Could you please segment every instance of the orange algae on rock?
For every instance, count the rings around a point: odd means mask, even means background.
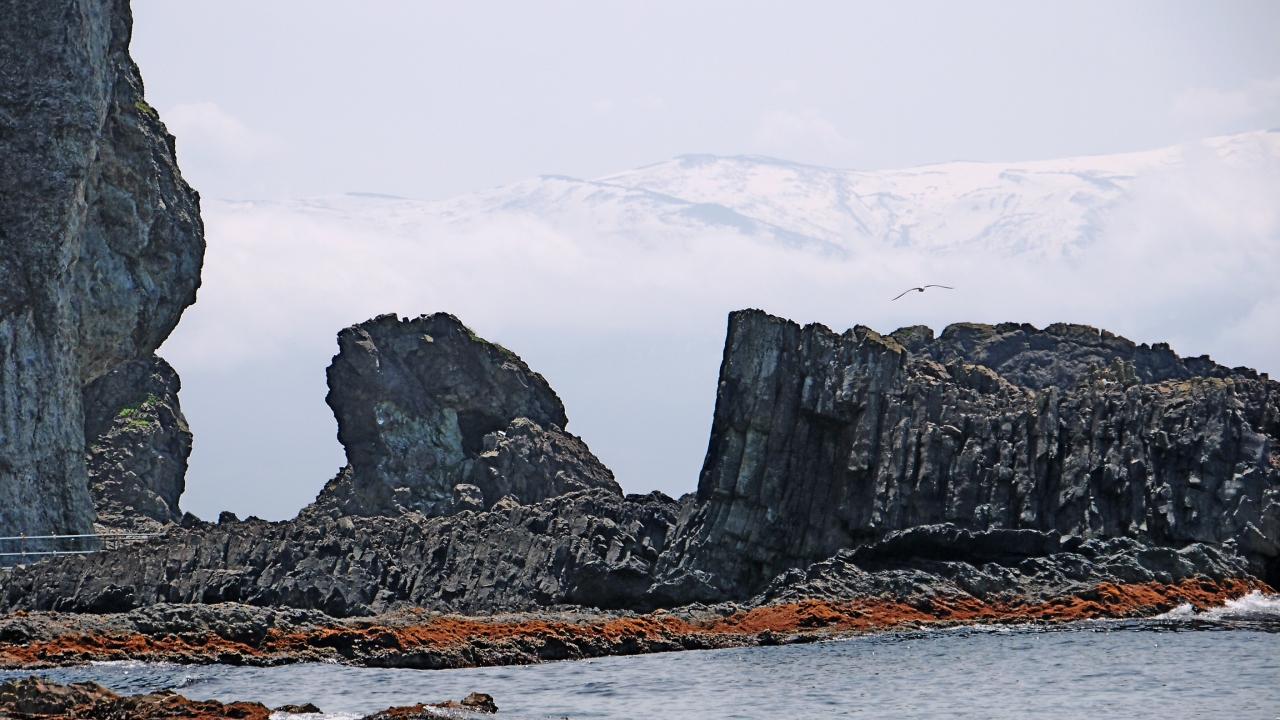
[[[821,636],[934,623],[953,624],[984,622],[1061,622],[1090,619],[1152,616],[1186,603],[1201,609],[1217,606],[1254,590],[1272,592],[1268,586],[1254,579],[1203,580],[1187,579],[1176,583],[1100,584],[1084,592],[1037,603],[988,602],[968,595],[936,596],[906,602],[875,597],[836,601],[813,599],[762,606],[707,620],[686,620],[666,611],[578,623],[556,620],[510,620],[445,616],[408,624],[363,620],[292,632],[269,629],[258,643],[235,642],[211,633],[202,636],[90,635],[71,633],[22,645],[0,644],[0,666],[17,667],[118,659],[269,664],[334,658],[356,664],[396,664],[396,658],[425,652],[443,657],[426,667],[456,667],[753,644],[761,633]]]

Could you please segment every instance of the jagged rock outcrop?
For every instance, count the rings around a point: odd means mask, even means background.
[[[935,340],[913,327],[887,337],[859,327],[841,334],[747,310],[731,316],[711,439],[697,493],[676,501],[659,494],[621,497],[611,476],[579,440],[562,432],[563,408],[544,380],[507,351],[477,339],[451,315],[404,320],[386,316],[343,331],[342,350],[330,370],[330,399],[352,462],[297,519],[279,524],[225,515],[214,525],[187,516],[165,539],[89,556],[32,563],[0,579],[0,608],[109,613],[170,603],[242,603],[321,610],[335,616],[365,615],[403,605],[476,614],[576,605],[644,611],[700,601],[761,606],[810,598],[901,603],[936,610],[939,596],[1005,613],[1118,582],[1171,598],[1194,586],[1214,594],[1258,585],[1249,574],[1275,582],[1280,505],[1278,384],[1250,371],[1166,358],[1146,363],[1141,345],[1128,355],[1106,355],[1092,346],[1125,347],[1124,342],[1074,325],[1050,328],[1055,350],[1038,356],[1045,339],[1025,326],[949,329]],[[990,343],[960,344],[954,337],[1018,335],[1026,339],[1020,351],[993,353]],[[970,358],[991,362],[1026,384],[1069,379],[1039,388],[1016,384]]]
[[[338,438],[345,448],[349,465],[323,489],[309,514],[389,515],[412,511],[429,516],[449,515],[462,509],[486,509],[508,495],[519,503],[530,503],[577,490],[603,488],[620,496],[621,490],[610,471],[593,456],[581,440],[563,431],[568,421],[562,403],[544,379],[509,350],[478,337],[452,315],[439,313],[405,320],[387,314],[344,330],[337,336],[340,349],[327,371],[330,392],[326,398],[338,422]]]
[[[581,439],[552,427],[544,428],[528,418],[522,417],[513,420],[506,428],[483,436],[482,451],[470,465],[470,472],[462,475],[481,491],[486,508],[507,496],[529,503],[589,488],[604,488],[621,495],[621,489],[610,470],[597,459]]]
[[[96,507],[98,531],[157,532],[165,525],[180,520],[179,500],[185,488],[185,474],[192,445],[192,435],[178,403],[179,377],[163,358],[152,356],[128,361],[86,386],[83,395],[86,460],[90,491]]]
[[[694,504],[685,510],[676,538],[663,555],[660,586],[673,602],[739,597],[759,591],[775,576],[912,527],[950,522],[966,530],[1031,529],[1088,539],[1135,538],[1152,545],[1178,547],[1197,542],[1234,546],[1249,560],[1251,572],[1275,582],[1280,539],[1280,385],[1248,370],[1226,370],[1203,358],[1191,361],[1078,326],[1057,326],[1042,332],[1028,326],[952,326],[936,341],[916,327],[885,337],[861,326],[839,335],[820,325],[800,326],[755,310],[731,314],[709,447]]]
[[[917,357],[927,357],[945,366],[959,361],[988,368],[1015,385],[1038,390],[1054,386],[1064,391],[1091,380],[1150,383],[1187,380],[1194,378],[1236,378],[1258,379],[1264,376],[1249,368],[1227,368],[1214,363],[1207,355],[1193,358],[1180,358],[1166,343],[1138,344],[1109,332],[1082,325],[1057,323],[1040,330],[1028,324],[1005,323],[994,326],[974,323],[959,323],[948,326],[935,340],[933,331],[924,325],[899,329],[889,336]]]
[[[1194,543],[1179,549],[1149,546],[1130,538],[1090,539],[1031,530],[995,530],[971,532],[948,524],[917,527],[892,533],[877,543],[840,551],[832,557],[802,569],[796,568],[775,577],[752,603],[761,604],[809,599],[839,600],[883,598],[914,603],[937,596],[969,596],[988,603],[1035,604],[1073,596],[1089,596],[1100,584],[1173,584],[1190,579],[1213,581],[1250,577],[1242,559],[1206,544]]]
[[[312,517],[277,523],[251,519],[211,524],[190,519],[164,538],[114,551],[37,563],[9,571],[0,594],[0,605],[8,609],[40,609],[79,612],[117,612],[160,603],[208,603],[231,602],[321,610],[333,616],[362,615],[404,602],[427,609],[480,613],[570,604],[607,608],[635,606],[650,585],[655,563],[677,518],[677,502],[658,493],[622,497],[600,488],[557,497],[530,506],[501,501],[491,511],[427,519],[414,512],[396,517]]]
[[[174,141],[145,100],[140,76],[128,53],[132,21],[127,0],[51,0],[47,2],[0,1],[0,196],[0,535],[90,532],[95,514],[86,479],[81,389],[126,360],[147,356],[168,336],[184,308],[194,301],[204,249],[197,194],[182,180],[174,158]]]

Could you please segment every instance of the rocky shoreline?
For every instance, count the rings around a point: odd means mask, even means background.
[[[194,664],[269,666],[307,662],[335,662],[356,666],[437,669],[511,665],[659,652],[815,642],[859,633],[977,624],[1056,624],[1083,620],[1147,618],[1190,604],[1198,613],[1255,592],[1272,593],[1272,588],[1248,576],[1211,579],[1201,574],[1172,581],[1077,583],[1073,592],[1051,595],[992,593],[983,599],[905,570],[874,578],[885,590],[874,596],[853,596],[827,586],[827,596],[746,604],[694,605],[645,613],[576,607],[486,616],[448,614],[411,608],[365,617],[338,619],[316,611],[256,607],[234,603],[207,605],[154,605],[127,613],[98,614],[19,611],[0,617],[0,669],[35,669],[124,660]]]
[[[271,709],[261,703],[241,701],[225,703],[213,700],[192,700],[170,690],[126,696],[122,696],[93,682],[61,684],[36,676],[8,680],[0,685],[0,720],[55,720],[59,718],[153,720],[180,718],[188,720],[217,720],[228,718],[239,720],[268,720],[272,717],[321,714],[322,710],[313,704],[289,705]],[[461,700],[393,707],[366,716],[360,720],[417,720],[458,719],[496,713],[499,709],[490,695],[473,693]]]

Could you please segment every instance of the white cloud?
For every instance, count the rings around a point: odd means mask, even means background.
[[[267,135],[254,132],[238,119],[223,111],[216,103],[210,102],[175,105],[163,115],[163,119],[171,133],[178,137],[184,145],[191,146],[203,152],[219,156],[227,162],[247,162],[271,155],[278,148],[278,141]]]
[[[1254,129],[1280,121],[1280,76],[1270,79],[1254,81],[1243,88],[1231,90],[1203,87],[1186,88],[1175,97],[1171,107],[1171,113],[1176,120],[1196,131],[1209,133],[1218,132],[1231,132],[1247,129]]]
[[[590,108],[595,114],[604,114],[610,112],[613,107],[613,103],[607,98],[601,98],[591,103]]]
[[[758,123],[752,137],[753,142],[770,151],[793,151],[799,148],[817,148],[825,151],[840,153],[854,149],[856,145],[839,131],[833,123],[824,117],[820,111],[813,107],[799,112],[776,110],[765,113]]]

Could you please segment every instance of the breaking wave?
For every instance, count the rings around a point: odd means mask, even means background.
[[[1280,595],[1265,594],[1257,589],[1237,599],[1227,601],[1223,606],[1199,610],[1188,602],[1154,618],[1160,620],[1195,620],[1217,622],[1237,622],[1280,621]]]

